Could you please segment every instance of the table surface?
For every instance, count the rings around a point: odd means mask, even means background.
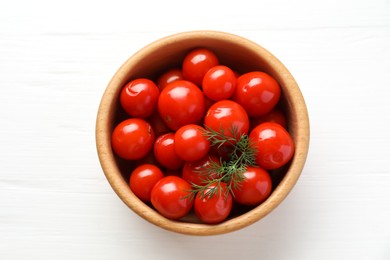
[[[0,7],[0,259],[252,259],[390,259],[390,134],[390,4],[389,0],[347,0],[313,1],[305,0],[243,1],[231,3],[215,1],[107,1],[26,1],[2,1]],[[307,163],[295,188],[281,205],[262,220],[244,229],[228,234],[209,237],[185,236],[160,229],[143,220],[126,207],[115,194],[105,179],[97,157],[94,132],[97,109],[102,95],[110,79],[122,63],[143,46],[164,36],[179,32],[199,29],[218,30],[237,34],[259,43],[282,60],[297,80],[307,103],[311,125],[311,142]]]

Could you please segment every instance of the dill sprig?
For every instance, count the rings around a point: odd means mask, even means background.
[[[236,127],[232,127],[230,130],[231,135],[226,135],[224,130],[220,129],[219,131],[206,127],[204,130],[204,134],[210,142],[211,146],[214,146],[220,149],[227,146],[229,149],[228,160],[224,160],[221,156],[219,163],[210,159],[210,165],[198,171],[202,178],[202,185],[199,185],[192,183],[192,196],[199,192],[200,192],[202,198],[210,198],[217,194],[221,195],[221,183],[226,183],[225,196],[227,197],[228,193],[231,193],[234,198],[234,190],[238,190],[241,188],[241,184],[245,179],[243,174],[246,170],[248,166],[255,166],[256,147],[251,143],[248,135],[239,133]],[[214,174],[215,178],[211,178]]]

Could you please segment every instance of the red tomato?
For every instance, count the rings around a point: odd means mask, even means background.
[[[267,169],[275,169],[280,167],[286,164],[290,161],[293,156],[294,152],[294,144],[292,139],[289,133],[280,125],[276,123],[270,122],[266,122],[259,125],[253,129],[249,136],[251,143],[257,148],[256,159],[256,163],[261,167]]]
[[[256,127],[258,125],[265,122],[272,122],[277,123],[279,124],[285,128],[287,128],[287,121],[286,117],[283,112],[278,109],[275,108],[270,112],[262,116],[254,118],[250,121],[251,127],[252,129]]]
[[[135,160],[143,158],[149,151],[153,145],[154,139],[154,133],[149,123],[142,119],[133,118],[125,120],[116,126],[112,134],[112,146],[115,153],[120,157],[124,159],[131,160]]]
[[[227,188],[225,183],[221,183],[220,189],[211,197],[208,196],[207,193],[212,188],[216,187],[216,183],[211,185],[203,192],[198,192],[197,196],[196,196],[194,204],[194,210],[197,217],[202,221],[209,224],[215,224],[219,223],[223,221],[227,218],[231,211],[233,202],[231,193],[226,193]]]
[[[179,157],[185,161],[195,161],[200,159],[208,154],[210,147],[210,142],[204,134],[206,129],[198,125],[190,124],[180,127],[176,132],[174,136],[174,141],[175,145],[174,145],[176,153]]]
[[[157,138],[154,144],[154,154],[157,161],[164,167],[168,169],[178,169],[182,167],[184,163],[184,161],[176,154],[175,150],[175,146],[174,133],[167,133]]]
[[[194,200],[191,197],[191,186],[188,182],[181,178],[176,176],[166,176],[158,181],[153,188],[151,194],[151,202],[155,209],[162,215],[167,218],[172,219],[179,219],[187,215],[192,208]]]
[[[225,136],[233,137],[232,130],[234,127],[239,137],[242,134],[247,134],[249,129],[249,119],[247,114],[243,107],[237,103],[233,101],[229,100],[223,100],[215,103],[211,106],[206,115],[204,121],[205,126],[219,132],[223,129]]]
[[[233,71],[229,68],[225,66],[219,65],[210,69],[205,75],[203,79],[202,88],[205,96],[212,100],[217,101],[221,100],[228,99],[232,96],[235,90],[236,84],[236,77]]]
[[[202,83],[203,78],[207,71],[213,67],[219,64],[217,56],[211,51],[207,49],[203,48],[199,48],[193,50],[186,55],[183,61],[182,66],[183,78],[192,82],[200,87]]]
[[[182,126],[189,124],[195,124],[202,120],[205,109],[205,100],[204,95],[200,89],[197,86],[190,82],[185,80],[177,80],[167,85],[162,91],[159,97],[158,104],[158,108],[160,115],[163,120],[174,132]]]
[[[245,178],[240,184],[239,188],[231,188],[234,195],[235,200],[239,203],[245,205],[249,205],[253,206],[259,204],[268,198],[272,190],[272,181],[270,176],[267,171],[261,168],[251,167],[247,167],[246,171],[243,174]]]
[[[160,90],[164,89],[168,84],[176,80],[182,80],[183,78],[183,77],[181,69],[173,68],[175,69],[171,69],[162,74],[157,80],[157,86],[158,86]]]
[[[203,187],[205,179],[206,180],[214,179],[218,176],[216,172],[209,172],[210,168],[212,164],[220,164],[220,161],[214,156],[206,156],[201,159],[197,161],[191,162],[185,162],[182,172],[182,178],[189,182],[191,184],[195,184]]]
[[[151,80],[143,78],[139,78],[131,81],[125,85],[121,92],[120,97],[120,101],[121,105],[126,112],[130,115],[134,117],[145,118],[153,114],[156,109],[158,97],[160,92],[157,86]]]
[[[278,102],[280,98],[281,90],[279,85],[276,80],[269,75],[263,72],[256,71],[243,74],[237,79],[237,83],[235,92],[233,96],[233,100],[234,100],[243,106],[246,111],[247,111],[248,115],[253,117],[265,115],[273,109]]]
[[[156,166],[152,164],[144,164],[134,169],[130,176],[129,184],[131,189],[135,195],[139,198],[144,201],[150,201],[152,189],[157,182],[164,177],[162,171]]]

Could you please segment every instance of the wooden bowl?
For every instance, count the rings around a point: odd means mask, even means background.
[[[269,52],[257,44],[244,38],[223,32],[211,31],[193,31],[172,35],[153,42],[137,52],[122,65],[110,81],[102,98],[97,117],[96,128],[96,141],[98,154],[101,165],[106,177],[113,189],[126,205],[144,219],[164,229],[184,234],[199,235],[212,235],[225,233],[237,230],[247,226],[259,220],[268,214],[282,202],[294,186],[298,179],[304,166],[309,146],[309,123],[307,110],[304,99],[298,86],[293,77],[283,64]],[[281,103],[289,122],[288,129],[295,143],[295,154],[290,164],[283,169],[271,173],[273,177],[273,191],[267,200],[257,207],[236,210],[229,219],[219,224],[213,225],[198,223],[193,215],[178,221],[170,220],[162,216],[151,207],[137,198],[130,189],[128,183],[130,164],[114,156],[111,146],[111,136],[114,125],[123,119],[124,115],[120,108],[118,98],[121,89],[129,80],[140,77],[145,77],[153,79],[168,68],[180,66],[182,59],[188,51],[197,47],[206,47],[215,52],[219,58],[221,64],[226,65],[240,72],[246,72],[258,70],[266,72],[273,76],[280,84],[282,91]]]

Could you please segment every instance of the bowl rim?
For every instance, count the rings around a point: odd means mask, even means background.
[[[255,42],[234,34],[220,31],[198,30],[177,33],[163,37],[147,45],[136,52],[123,63],[109,82],[100,101],[96,120],[95,137],[98,157],[105,176],[112,188],[123,202],[137,214],[149,222],[164,229],[183,234],[194,235],[214,235],[227,233],[241,229],[250,225],[267,215],[285,199],[295,185],[300,176],[308,154],[310,130],[308,113],[304,98],[296,81],[284,65],[270,52]],[[284,177],[268,198],[268,199],[258,206],[243,214],[218,224],[213,225],[183,222],[168,219],[162,216],[140,200],[131,191],[116,165],[113,152],[111,148],[109,119],[114,113],[113,101],[118,94],[118,85],[126,75],[127,70],[157,49],[164,45],[193,38],[219,38],[226,41],[231,41],[244,45],[266,59],[272,68],[276,69],[276,73],[282,75],[280,84],[288,87],[288,91],[284,91],[289,97],[294,99],[296,105],[294,113],[297,117],[297,125],[294,132],[296,141],[295,153],[289,168]]]

